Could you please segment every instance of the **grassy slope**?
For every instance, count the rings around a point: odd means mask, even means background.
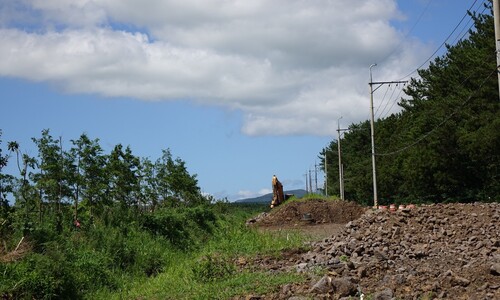
[[[301,247],[305,238],[297,233],[284,235],[259,232],[255,229],[247,228],[244,224],[245,220],[261,208],[257,207],[236,205],[226,212],[215,235],[198,250],[191,252],[180,252],[175,254],[175,260],[161,273],[156,277],[130,283],[120,291],[114,292],[102,291],[96,294],[89,295],[88,299],[227,299],[238,295],[266,293],[285,283],[295,282],[305,280],[299,274],[272,274],[265,272],[251,272],[237,269],[234,261],[238,258],[250,258],[258,254],[263,255],[278,255],[282,249]]]

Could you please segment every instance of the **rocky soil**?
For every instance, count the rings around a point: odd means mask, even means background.
[[[291,251],[284,253],[281,259],[260,258],[252,263],[253,267],[266,269],[272,272],[291,271],[305,273],[310,279],[309,283],[283,285],[280,290],[268,295],[253,295],[248,299],[373,299],[500,299],[500,203],[486,204],[475,203],[473,204],[437,204],[393,211],[369,210],[355,218],[345,214],[342,220],[351,219],[339,232],[320,241],[312,242],[308,251]],[[266,224],[262,219],[255,223]],[[298,210],[298,217],[305,212]],[[336,221],[332,217],[329,222]]]
[[[344,224],[348,222],[359,218],[367,209],[353,202],[316,199],[301,201],[291,201],[275,208],[269,213],[264,213],[246,223],[249,224],[254,224],[260,227],[285,226],[285,227],[307,225],[330,224]]]

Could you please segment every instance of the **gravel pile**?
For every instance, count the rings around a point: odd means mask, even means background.
[[[323,269],[328,275],[312,282],[308,288],[298,286],[294,287],[287,286],[281,292],[269,297],[280,299],[313,295],[316,299],[340,299],[347,297],[366,295],[374,299],[500,299],[500,203],[486,204],[476,203],[472,204],[438,204],[394,211],[369,210],[358,219],[347,223],[339,234],[313,244],[312,250],[302,255],[293,267],[299,272],[310,272],[314,270]]]

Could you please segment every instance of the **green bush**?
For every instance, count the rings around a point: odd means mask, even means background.
[[[163,237],[170,241],[171,244],[180,248],[188,248],[190,238],[189,233],[184,215],[173,210],[162,210],[157,212],[154,214],[145,216],[142,221],[142,227],[152,233]]]
[[[217,218],[215,214],[212,210],[207,207],[203,206],[199,206],[192,208],[186,209],[186,215],[187,219],[192,221],[200,228],[210,233],[212,232],[213,227],[217,220]]]
[[[212,233],[217,221],[217,217],[213,211],[203,206],[192,208],[164,208],[155,212],[154,214],[143,216],[141,223],[141,227],[156,235],[164,237],[174,246],[181,249],[194,249],[201,240],[203,240],[204,236]]]
[[[21,262],[5,264],[1,264],[2,278],[0,286],[0,295],[2,294],[15,299],[33,299],[78,298],[73,275],[68,266],[63,260],[56,260],[49,256],[33,253]]]
[[[82,246],[89,247],[90,251],[101,252],[110,260],[108,264],[118,270],[125,271],[129,273],[153,276],[162,271],[167,262],[167,255],[171,249],[169,242],[162,237],[153,235],[148,231],[142,230],[135,224],[131,224],[126,230],[103,226],[98,227],[88,232],[84,239],[86,243],[85,245],[73,245],[76,247]]]

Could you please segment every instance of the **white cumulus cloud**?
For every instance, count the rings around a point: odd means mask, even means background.
[[[394,0],[321,0],[317,1],[287,0],[265,1],[229,0],[19,0],[15,1],[0,1],[0,76],[15,77],[40,82],[47,82],[66,92],[98,94],[107,97],[126,97],[154,101],[184,100],[242,111],[244,116],[242,131],[249,135],[335,134],[337,117],[344,116],[345,123],[363,121],[368,115],[368,67],[393,51],[403,37],[389,22],[402,17]],[[395,79],[408,73],[429,51],[416,40],[409,39],[376,70],[376,78]]]

